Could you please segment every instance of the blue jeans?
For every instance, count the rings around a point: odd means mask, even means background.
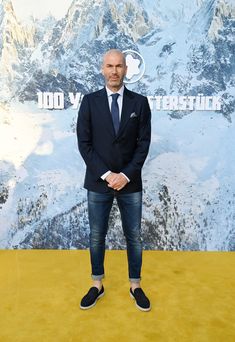
[[[129,275],[129,280],[132,282],[139,282],[141,278],[142,254],[141,226],[142,204],[142,192],[123,194],[112,189],[109,193],[100,193],[88,191],[88,212],[90,228],[90,252],[92,271],[92,278],[95,280],[101,280],[104,276],[105,239],[108,229],[108,221],[114,198],[116,197],[117,202],[121,216],[123,231],[126,239]]]

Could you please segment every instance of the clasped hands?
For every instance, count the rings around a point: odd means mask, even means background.
[[[119,191],[123,188],[125,187],[125,186],[128,182],[126,178],[123,174],[119,173],[117,173],[111,172],[105,179],[107,182],[109,187],[114,189],[115,190]]]

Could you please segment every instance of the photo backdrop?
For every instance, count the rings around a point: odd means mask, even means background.
[[[75,131],[78,109],[83,95],[103,87],[103,78],[100,72],[101,58],[105,51],[111,48],[118,48],[126,53],[128,72],[125,82],[128,88],[147,96],[152,109],[152,134],[151,149],[143,170],[144,193],[142,234],[144,249],[173,250],[202,250],[235,251],[235,170],[234,75],[235,66],[234,51],[234,1],[230,0],[109,0],[81,0],[40,2],[35,0],[0,0],[0,249],[78,249],[88,248],[89,231],[86,204],[86,192],[83,188],[85,166],[78,151]],[[110,218],[110,227],[107,238],[107,249],[121,249],[126,248],[116,204]]]

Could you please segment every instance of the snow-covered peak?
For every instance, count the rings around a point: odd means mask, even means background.
[[[199,9],[194,15],[191,20],[189,34],[189,38],[196,41],[198,36],[202,37],[207,36],[215,11],[215,8],[217,0],[208,0],[210,1],[205,1]]]
[[[0,74],[0,96],[1,100],[9,98],[14,86],[12,83],[16,78],[16,77],[21,78],[20,65],[24,59],[28,60],[28,56],[26,57],[27,52],[28,54],[28,48],[34,47],[34,30],[29,30],[22,26],[22,25],[17,19],[11,1],[7,0],[3,0],[0,5]]]
[[[194,14],[200,7],[203,1],[204,0],[194,0],[190,1],[186,0],[178,0],[174,2],[171,0],[158,0],[154,1],[150,0],[143,0],[145,7],[148,8],[148,12],[152,16],[159,21],[168,23],[174,25],[176,21],[180,23],[183,22],[189,22]]]
[[[0,3],[0,25],[2,25],[2,23],[5,17],[9,18],[13,17],[16,21],[16,19],[12,3],[10,0],[2,0]]]
[[[210,39],[214,39],[218,37],[218,32],[222,29],[223,25],[223,18],[231,16],[235,13],[234,8],[228,0],[210,0],[208,1],[204,1],[200,9],[196,12],[191,21],[190,30],[190,38],[195,39],[200,35],[202,37],[209,37]]]
[[[15,14],[14,9],[12,5],[12,2],[8,0],[3,0],[1,4],[0,5],[0,30],[2,38],[2,45],[9,44],[10,44],[12,40],[13,40],[19,43],[23,43],[25,38],[24,30],[23,29],[21,25],[18,21]]]
[[[77,47],[81,46],[85,42],[98,38],[103,32],[111,27],[116,27],[116,30],[130,36],[135,41],[146,34],[151,26],[148,17],[147,13],[144,8],[142,1],[135,0],[122,2],[118,3],[117,1],[111,0],[108,2],[105,0],[74,0],[71,5],[63,21],[60,22],[61,27],[63,27],[62,34],[58,42],[60,44],[66,47],[71,43]],[[76,39],[79,35],[79,41]]]
[[[218,33],[220,29],[221,30],[223,26],[223,18],[226,17],[231,17],[235,15],[235,5],[234,1],[232,6],[232,3],[228,1],[230,0],[218,0],[218,1],[216,5],[212,21],[210,26],[208,32],[209,37],[213,39],[218,37]]]
[[[1,0],[0,4],[0,8],[2,8],[6,10],[13,10],[13,8],[11,0]]]

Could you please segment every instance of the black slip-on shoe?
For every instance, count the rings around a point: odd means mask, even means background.
[[[136,304],[137,307],[142,311],[150,311],[151,309],[150,301],[149,300],[146,296],[144,292],[141,288],[136,288],[133,292],[131,288],[130,289],[130,296],[135,300]]]
[[[100,291],[99,291],[97,287],[91,287],[88,292],[82,299],[80,304],[80,308],[86,310],[84,309],[89,309],[93,307],[96,303],[98,299],[104,295],[104,288],[102,284],[102,287]]]

